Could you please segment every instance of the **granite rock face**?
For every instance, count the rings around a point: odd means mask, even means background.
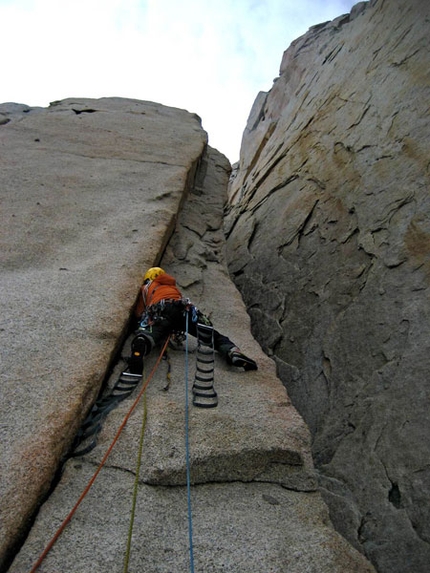
[[[357,4],[350,14],[313,28],[284,52],[279,77],[269,92],[257,95],[243,138],[240,162],[231,179],[227,220],[229,270],[242,294],[252,320],[252,332],[273,359],[290,397],[311,429],[313,458],[319,471],[321,488],[336,528],[384,573],[426,572],[430,561],[429,372],[430,309],[429,292],[430,266],[430,195],[429,190],[430,122],[427,105],[430,99],[429,4],[417,0],[410,2],[380,0]]]
[[[99,100],[72,99],[54,103],[47,109],[8,104],[0,105],[0,188],[2,202],[1,259],[1,359],[0,554],[3,559],[25,532],[36,507],[48,490],[62,458],[99,390],[114,357],[124,338],[143,269],[161,255],[175,227],[178,211],[207,140],[198,117],[182,111],[147,102],[107,98]]]
[[[42,562],[40,572],[123,572],[134,490],[137,502],[130,548],[130,570],[153,572],[187,571],[189,564],[185,438],[188,434],[195,561],[197,570],[209,573],[228,570],[243,573],[253,570],[298,573],[314,570],[330,573],[375,571],[367,560],[334,530],[317,486],[307,426],[291,403],[273,364],[250,334],[250,321],[240,294],[229,277],[225,261],[223,217],[230,167],[225,157],[206,146],[206,136],[197,117],[183,111],[131,100],[65,100],[44,111],[5,105],[0,110],[6,119],[0,128],[4,202],[8,219],[3,277],[9,288],[2,288],[2,364],[6,364],[2,380],[1,569],[16,573],[30,571],[105,459],[104,465],[70,522]],[[126,364],[122,356],[130,354],[129,319],[144,270],[158,263],[177,277],[179,285],[201,310],[212,317],[216,327],[257,360],[260,370],[246,373],[215,358],[215,386],[220,401],[216,409],[190,408],[187,435],[185,421],[185,396],[189,396],[195,370],[196,340],[170,349],[152,377],[147,392],[134,409],[108,458],[104,458],[139,390],[107,415],[95,449],[79,457],[69,457],[72,439],[96,396],[107,394]],[[144,430],[142,462],[138,474],[137,457],[142,426]],[[145,378],[149,375],[159,352],[146,360]]]

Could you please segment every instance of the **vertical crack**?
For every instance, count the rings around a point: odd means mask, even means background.
[[[401,493],[398,484],[394,482],[391,482],[392,486],[389,492],[388,497],[389,502],[393,504],[397,509],[401,509]]]

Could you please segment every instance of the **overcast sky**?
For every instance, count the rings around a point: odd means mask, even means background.
[[[259,91],[268,91],[278,74],[283,51],[310,27],[348,12],[358,0],[0,0],[0,102],[14,102],[46,107],[53,101],[70,97],[89,97],[120,96],[153,101],[197,113],[202,119],[203,127],[209,134],[209,143],[228,157],[232,163],[238,160],[241,139],[252,104]]]

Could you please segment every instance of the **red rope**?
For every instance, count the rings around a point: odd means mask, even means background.
[[[167,347],[170,337],[169,335],[156,362],[142,388],[134,402],[126,415],[117,432],[113,440],[105,454],[99,466],[84,490],[73,508],[64,520],[30,571],[30,573],[35,573],[64,530],[66,526],[71,520],[74,514],[92,486],[95,480],[100,472],[130,417],[140,400],[160,363],[165,350]]]

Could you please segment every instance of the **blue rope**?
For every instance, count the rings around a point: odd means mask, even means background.
[[[187,488],[188,521],[189,539],[190,567],[191,573],[194,573],[193,542],[192,518],[191,505],[190,471],[189,439],[189,411],[188,388],[188,320],[189,312],[186,310],[186,325],[185,356],[185,438],[186,460]]]

